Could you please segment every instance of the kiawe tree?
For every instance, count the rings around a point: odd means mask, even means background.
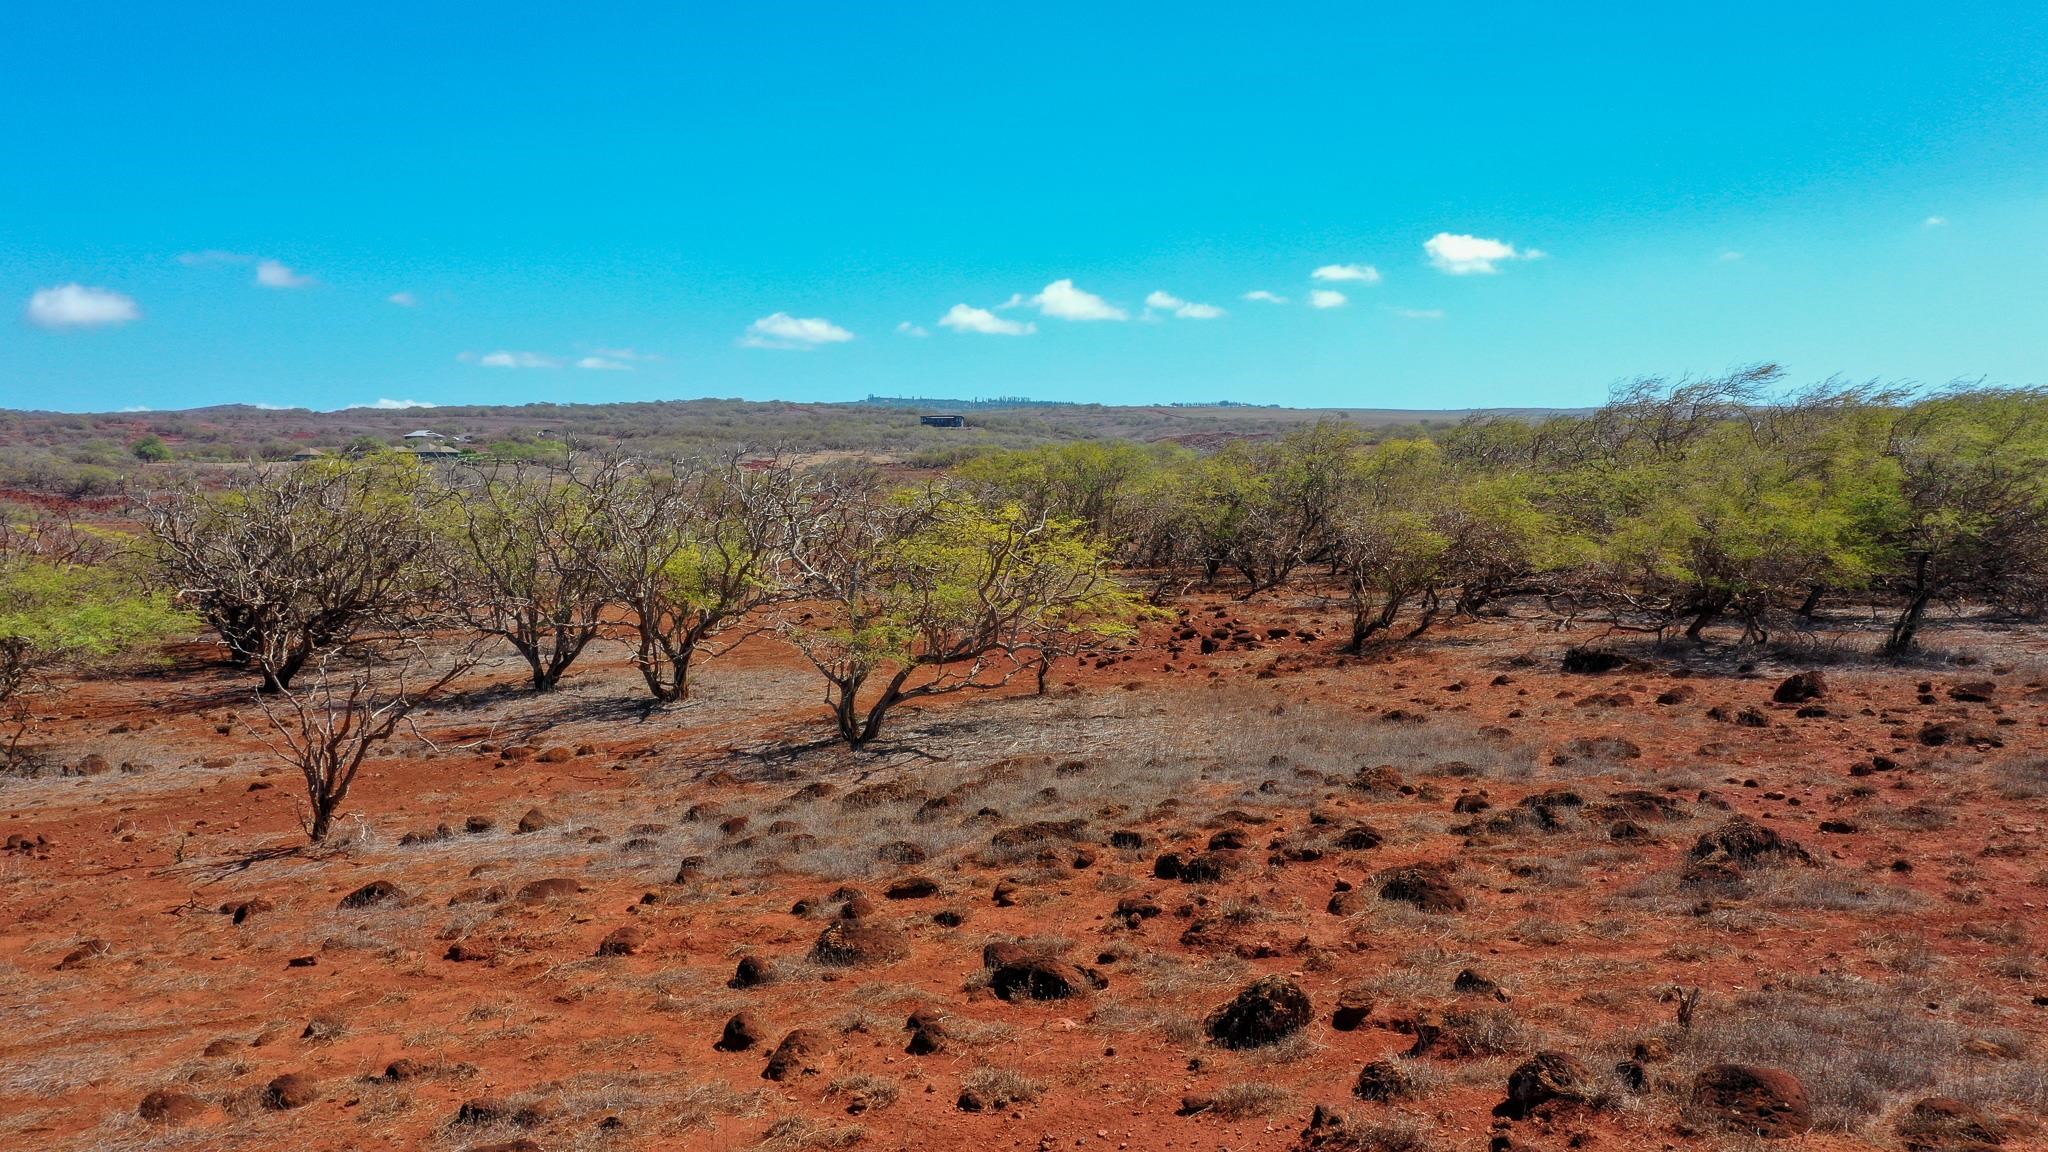
[[[415,636],[382,643],[375,654],[352,656],[332,648],[317,653],[310,664],[312,680],[257,696],[275,738],[264,742],[274,753],[301,771],[306,807],[303,827],[312,845],[325,843],[371,753],[411,721],[414,711],[444,691],[454,679],[473,666],[474,660],[466,651],[436,659]]]
[[[457,486],[445,534],[449,607],[472,630],[506,641],[528,665],[530,685],[537,691],[551,691],[587,646],[601,634],[606,608],[613,603],[606,553],[616,544],[606,529],[609,509],[602,502],[613,486],[607,482],[591,483],[578,474],[579,462],[572,458],[559,463],[519,462],[478,466]]]
[[[359,460],[322,459],[301,464],[256,468],[238,474],[220,491],[181,487],[151,493],[144,507],[160,579],[218,632],[233,661],[257,669],[265,692],[282,690],[315,653],[344,644],[368,623],[399,621],[437,599],[435,566],[424,561],[435,547],[432,506],[444,492],[426,465],[402,453],[390,452]]]
[[[1014,506],[990,507],[943,488],[891,493],[872,483],[848,483],[821,497],[822,519],[796,554],[812,611],[787,623],[785,633],[823,675],[837,735],[855,748],[877,739],[891,710],[905,701],[969,690],[995,688],[1054,656],[1065,639],[1083,631],[1100,634],[1127,628],[1139,609],[1136,600],[1107,574],[1107,551],[1078,522],[1030,517]]]
[[[670,704],[688,698],[694,662],[702,655],[716,655],[765,627],[758,624],[760,610],[795,595],[794,553],[814,517],[811,484],[793,464],[750,460],[736,453],[714,461],[680,460],[647,470],[608,465],[590,482],[588,500],[597,512],[593,525],[606,543],[595,555],[605,593],[624,609],[635,662],[654,701]]]

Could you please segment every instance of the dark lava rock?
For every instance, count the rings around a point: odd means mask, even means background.
[[[1312,1005],[1306,993],[1288,977],[1274,975],[1261,978],[1244,988],[1233,1000],[1216,1010],[1206,1021],[1207,1032],[1215,1042],[1226,1048],[1247,1049],[1274,1044],[1306,1026],[1312,1015]]]
[[[1691,1091],[1694,1109],[1724,1128],[1770,1139],[1786,1139],[1806,1132],[1814,1126],[1811,1108],[1803,1083],[1793,1074],[1778,1069],[1719,1063],[1698,1072]]]

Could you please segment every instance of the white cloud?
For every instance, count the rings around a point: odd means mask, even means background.
[[[613,358],[593,355],[580,358],[574,363],[578,369],[609,371],[633,371],[632,367],[629,363]]]
[[[740,341],[742,346],[760,348],[807,350],[823,345],[854,340],[854,334],[822,318],[796,318],[782,311],[752,322]]]
[[[28,321],[42,328],[97,327],[124,324],[140,318],[139,307],[133,298],[112,290],[71,283],[34,292],[25,308]]]
[[[306,287],[316,282],[313,277],[299,274],[280,261],[269,259],[258,262],[255,279],[257,284],[266,287],[280,289],[292,289]]]
[[[1930,228],[1937,228],[1946,226],[1949,222],[1946,217],[1938,215],[1929,215],[1923,222],[1923,227]]]
[[[387,297],[387,302],[401,307],[410,308],[417,306],[419,301],[416,295],[409,291],[399,291]]]
[[[400,399],[380,398],[367,407],[375,409],[388,410],[422,409],[438,407],[435,403],[408,399]]]
[[[1214,305],[1187,301],[1164,291],[1154,291],[1146,297],[1147,308],[1169,313],[1181,319],[1218,319],[1225,314],[1224,310]]]
[[[1742,261],[1745,257],[1745,254],[1739,251],[1729,250],[1721,252],[1717,258],[1717,262],[1726,263],[1730,263]]]
[[[957,332],[1015,336],[1032,334],[1037,331],[1035,323],[1012,321],[997,316],[991,311],[961,303],[955,305],[937,321],[939,325]]]
[[[1328,309],[1341,307],[1348,303],[1348,297],[1343,293],[1338,291],[1325,289],[1314,289],[1309,293],[1308,301],[1311,306],[1317,309]]]
[[[1317,268],[1311,274],[1311,279],[1329,282],[1355,282],[1369,284],[1379,283],[1382,278],[1380,272],[1372,265],[1346,264],[1332,264]]]
[[[918,338],[922,338],[930,336],[928,330],[921,326],[908,321],[898,323],[895,330],[898,334]]]
[[[117,410],[122,413],[146,413],[152,411],[151,407],[144,405],[131,405]]]
[[[1439,320],[1444,318],[1445,312],[1439,309],[1392,308],[1395,315],[1405,319],[1418,320]]]
[[[1506,261],[1541,259],[1545,254],[1535,249],[1518,250],[1511,244],[1496,239],[1440,232],[1423,243],[1432,265],[1442,271],[1452,275],[1489,274],[1497,272],[1499,264]]]
[[[1120,321],[1128,318],[1125,311],[1112,305],[1102,298],[1077,287],[1071,279],[1061,279],[1048,284],[1040,293],[1030,298],[1027,302],[1038,307],[1042,315],[1072,321]]]
[[[480,355],[468,352],[462,353],[457,359],[487,367],[531,369],[560,367],[560,361],[556,358],[529,351],[500,350]]]
[[[625,362],[662,362],[665,358],[658,354],[648,353],[625,347],[600,347],[592,349],[592,356]]]
[[[1258,301],[1276,304],[1284,304],[1288,302],[1286,297],[1281,296],[1267,290],[1260,289],[1250,291],[1243,294],[1242,299],[1249,301]]]

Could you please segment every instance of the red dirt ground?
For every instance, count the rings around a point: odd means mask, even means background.
[[[1798,1149],[1902,1148],[1895,1122],[1921,1096],[1960,1095],[2002,1125],[2006,1148],[2044,1145],[2048,984],[2038,970],[2047,735],[2039,639],[1964,621],[1933,638],[1974,658],[1907,669],[1830,662],[1822,717],[1771,700],[1798,658],[1664,653],[1605,676],[1561,673],[1559,655],[1594,632],[1560,633],[1531,609],[1448,628],[1388,658],[1342,658],[1340,621],[1316,602],[1196,600],[1186,625],[1225,636],[1208,656],[1166,622],[1099,666],[1059,668],[1048,699],[1008,689],[904,711],[883,749],[857,755],[828,745],[816,677],[769,640],[707,665],[691,706],[646,714],[631,670],[606,650],[546,699],[519,694],[510,666],[475,676],[380,758],[357,785],[337,846],[304,854],[295,773],[269,750],[247,678],[192,660],[159,674],[75,683],[42,700],[46,772],[1,780],[0,1127],[21,1148],[796,1148],[1279,1149],[1294,1147],[1318,1103],[1447,1149],[1746,1147],[1686,1104],[1693,1070],[1731,1054],[1766,1052],[1804,1077],[1823,1124]],[[1816,863],[1755,870],[1740,892],[1700,894],[1677,886],[1694,842],[1739,814],[1807,847]],[[1296,979],[1315,1006],[1308,1029],[1267,1050],[1210,1044],[1201,1022],[1248,981],[1274,973]],[[1098,971],[1108,984],[1069,1000],[1005,1002],[990,991],[982,947],[1015,939]],[[1581,1056],[1600,1099],[1513,1123],[1494,1118],[1509,1072],[1539,1048]],[[1412,1049],[1418,1029],[1462,1012],[1482,1051],[1417,1056],[1418,1094],[1389,1104],[1352,1096],[1363,1064]],[[850,968],[807,960],[846,884],[868,897],[861,922],[900,930],[908,955]],[[1383,869],[1446,860],[1469,908],[1436,915],[1372,896]],[[1195,853],[1233,827],[1246,844],[1220,884],[1155,879],[1155,856]],[[977,1113],[959,1107],[963,1085],[985,1068],[1035,1081],[1037,1098]],[[1672,801],[1625,840],[1590,810],[1627,788]],[[767,1049],[799,1026],[820,1038],[803,1072],[764,1080]],[[1487,820],[1560,787],[1579,794],[1554,828]],[[921,1006],[940,1014],[952,1039],[938,1054],[907,1054],[905,1017]],[[765,1046],[715,1051],[725,1021],[743,1009],[760,1020]],[[1332,1026],[1340,992],[1363,984],[1377,1002],[1361,1027]],[[314,1081],[311,1103],[267,1107],[263,1089],[286,1072]],[[1076,818],[1084,824],[1010,849],[991,845],[1019,825]],[[137,1106],[159,1088],[184,1094],[191,1114],[144,1120]],[[773,984],[727,987],[743,953],[779,967]],[[1500,983],[1511,999],[1454,993],[1452,977],[1469,967]],[[404,896],[353,912],[336,903],[376,879]],[[1363,820],[1386,836],[1376,848],[1333,847],[1331,835]],[[1181,1114],[1184,1098],[1222,1094],[1249,1114]],[[1673,989],[1704,990],[1694,1027],[1676,1027]],[[559,876],[573,890],[528,903],[513,895],[526,882]],[[934,895],[890,900],[884,890],[910,874],[934,880]],[[1569,741],[1621,737],[1639,754],[1606,759]],[[600,941],[629,926],[643,937],[628,955],[598,957]],[[1946,720],[1977,742],[1922,743],[1923,726]],[[1646,1044],[1640,1091],[1609,1072]],[[1161,909],[1129,926],[1115,909],[1139,896]],[[526,834],[513,828],[535,806],[558,821]],[[1489,810],[1454,814],[1455,799],[1484,791]],[[1352,905],[1328,910],[1340,881],[1357,890]],[[399,842],[446,823],[450,838]],[[426,1071],[388,1079],[401,1058]]]

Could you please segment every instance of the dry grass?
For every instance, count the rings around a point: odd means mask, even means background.
[[[1912,982],[1878,985],[1839,976],[1813,978],[1792,976],[1775,979],[1773,990],[1746,995],[1731,1003],[1702,1005],[1692,1031],[1682,1034],[1681,1058],[1690,1066],[1727,1061],[1785,1068],[1805,1081],[1820,1125],[1847,1132],[1862,1129],[1909,1093],[1951,1095],[1973,1103],[2038,1110],[2048,1105],[2048,1065],[2001,1047],[1999,1033],[1969,1029],[1928,1005],[1954,1000],[1954,988]]]

